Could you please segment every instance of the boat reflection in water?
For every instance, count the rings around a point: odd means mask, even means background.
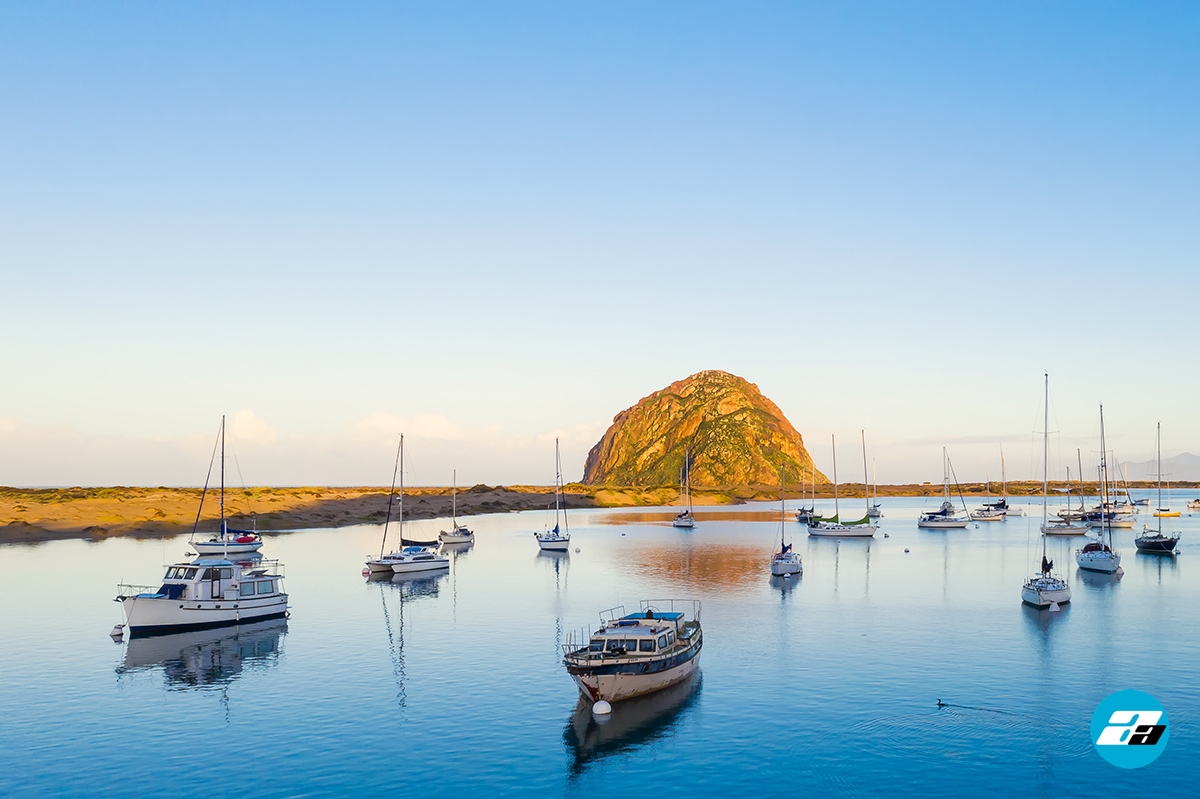
[[[134,674],[159,668],[163,670],[168,689],[181,690],[227,685],[239,677],[244,669],[274,666],[278,661],[284,636],[287,631],[287,619],[275,619],[231,627],[182,633],[146,638],[132,638],[126,645],[123,662],[116,670],[118,675]]]
[[[388,574],[370,573],[368,583],[381,583],[381,604],[385,627],[389,657],[392,663],[393,677],[396,687],[396,702],[399,707],[405,707],[407,702],[406,679],[406,669],[404,649],[405,623],[405,606],[426,597],[437,597],[439,592],[439,583],[447,574],[424,575]],[[389,595],[396,595],[396,608],[389,609]]]
[[[573,755],[571,776],[580,776],[590,764],[611,756],[642,747],[671,736],[684,713],[697,702],[702,679],[701,672],[697,673],[674,685],[651,694],[622,701],[614,706],[611,715],[604,717],[593,717],[590,702],[580,699],[565,728],[563,738]]]

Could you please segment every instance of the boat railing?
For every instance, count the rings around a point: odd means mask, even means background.
[[[284,565],[280,561],[263,559],[250,562],[240,562],[233,560],[234,563],[240,567],[242,574],[248,576],[254,573],[261,573],[261,576],[265,576],[278,577],[282,578],[286,577]]]
[[[623,605],[618,605],[599,612],[599,616],[602,622],[607,622],[619,620],[626,615],[625,608]]]
[[[657,599],[653,600],[641,600],[640,605],[642,612],[650,610],[657,612],[683,612],[686,620],[690,614],[691,619],[699,621],[701,616],[701,601],[690,599]]]
[[[120,583],[117,587],[117,599],[119,599],[136,596],[140,594],[152,594],[157,593],[159,586]]]

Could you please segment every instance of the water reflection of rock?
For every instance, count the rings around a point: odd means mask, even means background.
[[[168,689],[180,690],[225,685],[237,678],[246,668],[274,666],[278,661],[283,637],[287,630],[287,619],[276,619],[234,627],[183,633],[146,638],[131,639],[126,645],[123,664],[115,670],[120,675],[162,668]]]
[[[706,588],[735,587],[761,581],[767,568],[771,551],[769,547],[740,544],[723,544],[709,543],[683,546],[656,541],[645,541],[637,550],[629,565],[653,580],[680,588],[702,586]]]
[[[671,526],[679,509],[627,512],[612,512],[599,515],[596,521],[601,525],[609,526],[613,525],[660,524]],[[779,510],[767,511],[706,510],[695,509],[696,524],[707,522],[779,522]]]
[[[695,703],[699,696],[702,674],[698,672],[690,678],[678,684],[652,694],[616,703],[607,721],[599,722],[592,716],[590,702],[580,701],[564,729],[563,738],[573,755],[571,774],[577,777],[592,763],[614,755],[647,745],[671,735],[684,712]]]

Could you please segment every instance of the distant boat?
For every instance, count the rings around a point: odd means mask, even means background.
[[[1076,552],[1076,562],[1080,569],[1105,573],[1116,573],[1120,567],[1121,554],[1112,548],[1112,532],[1115,513],[1111,514],[1106,513],[1100,519],[1101,529],[1097,540],[1090,542]],[[1101,496],[1101,507],[1107,507],[1108,501],[1107,461],[1106,459],[1103,408],[1101,404],[1100,409],[1100,439],[1101,447],[1099,472]],[[1107,532],[1107,541],[1104,539]]]
[[[800,555],[793,550],[791,545],[785,543],[786,522],[785,499],[786,465],[781,467],[781,488],[780,523],[781,549],[771,557],[770,569],[772,576],[787,576],[801,574],[803,569]]]
[[[555,524],[553,529],[534,534],[541,550],[554,551],[569,551],[570,537],[565,505],[565,495],[561,472],[561,463],[558,438],[556,438],[556,471],[555,494]],[[560,529],[560,506],[562,516]]]
[[[1086,525],[1076,524],[1061,517],[1061,509],[1058,513],[1059,518],[1051,521],[1045,519],[1041,526],[1041,532],[1046,535],[1062,536],[1085,535],[1089,530]],[[1066,470],[1067,499],[1069,505],[1070,499],[1070,470],[1068,466]]]
[[[881,507],[878,502],[876,464],[875,459],[873,456],[871,460],[872,468],[872,477],[874,500],[868,507],[868,516],[873,519],[877,519],[882,517]]]
[[[804,508],[803,500],[800,508],[796,510],[795,515],[797,521],[806,524],[815,518],[815,463],[812,463],[810,458],[810,475],[812,488],[810,505]]]
[[[431,546],[411,545],[405,546],[403,535],[403,464],[404,436],[401,434],[398,449],[393,478],[381,541],[380,557],[366,561],[366,565],[370,573],[375,574],[391,572],[395,574],[409,574],[438,571],[449,569],[449,559],[436,553],[436,540]],[[401,549],[385,554],[387,536],[397,484],[397,476],[399,476],[398,513],[398,525]]]
[[[1200,498],[1191,500],[1187,503],[1188,510],[1200,510]],[[1148,500],[1149,499],[1145,500],[1145,504],[1148,504]]]
[[[998,506],[999,503],[994,503],[990,502],[990,476],[987,476],[987,500],[982,507],[970,512],[970,518],[974,521],[1003,521],[1005,518],[1005,511]]]
[[[836,443],[831,433],[831,443],[833,451],[833,464],[835,513],[833,517],[824,518],[813,516],[808,523],[808,535],[815,537],[859,538],[873,537],[878,528],[871,523],[869,512],[870,499],[868,491],[864,491],[867,514],[860,519],[852,521],[840,521],[840,515],[838,493],[839,489],[837,476],[836,457]],[[865,444],[865,430],[863,434],[864,489],[867,485],[867,479]]]
[[[229,529],[225,514],[225,492],[224,488],[225,468],[225,419],[223,415],[220,431],[220,450],[221,454],[220,473],[220,514],[219,531],[206,541],[195,541],[196,532],[200,517],[198,512],[189,544],[199,555],[219,555],[242,554],[256,552],[263,546],[263,538],[257,533],[256,525],[254,530]],[[201,500],[201,509],[207,488],[207,480]]]
[[[1046,530],[1048,522],[1048,379],[1048,372],[1045,376],[1045,388],[1043,474],[1042,540],[1043,548],[1039,573],[1025,581],[1021,595],[1023,603],[1039,608],[1049,608],[1054,611],[1057,606],[1069,602],[1071,598],[1071,591],[1067,581],[1053,575],[1053,562],[1047,558]]]
[[[680,511],[673,520],[673,526],[677,528],[693,528],[695,524],[690,491],[690,452],[685,449],[685,464],[680,481]]]
[[[1134,539],[1138,551],[1156,554],[1174,554],[1176,546],[1180,538],[1178,533],[1164,534],[1162,530],[1162,514],[1156,512],[1155,516],[1159,518],[1156,531],[1151,533],[1148,525],[1144,525],[1142,534]],[[1157,427],[1156,447],[1157,451],[1158,476],[1158,505],[1162,504],[1161,494],[1162,490],[1161,435],[1161,422]]]
[[[950,479],[950,471],[949,460],[945,448],[943,448],[944,480],[944,500],[939,510],[920,514],[917,524],[918,528],[935,529],[962,529],[967,527],[970,520],[965,504],[963,500],[963,513],[959,515],[950,497],[949,483]],[[957,479],[954,485],[958,486]]]
[[[457,523],[456,516],[456,470],[452,471],[452,520],[451,531],[440,531],[439,540],[445,544],[454,544],[473,543],[475,534],[465,526]]]

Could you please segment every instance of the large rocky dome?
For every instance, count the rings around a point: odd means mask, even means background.
[[[589,451],[582,482],[594,485],[660,486],[677,484],[687,450],[691,452],[691,481],[693,486],[779,485],[780,463],[786,464],[789,485],[811,480],[815,468],[800,435],[776,405],[747,380],[723,371],[707,370],[671,384],[618,414],[600,441]],[[823,474],[815,471],[817,483],[829,482]]]

